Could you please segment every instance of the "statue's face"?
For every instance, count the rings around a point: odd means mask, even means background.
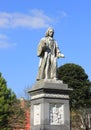
[[[53,37],[54,31],[50,29],[49,32],[49,36],[52,37]]]

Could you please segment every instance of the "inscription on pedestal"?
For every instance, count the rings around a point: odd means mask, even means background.
[[[35,105],[34,106],[34,125],[40,125],[40,121],[41,117],[40,118],[41,114],[41,104],[37,104]]]
[[[50,124],[53,125],[57,125],[64,124],[64,105],[62,104],[50,104],[49,114],[50,116]]]

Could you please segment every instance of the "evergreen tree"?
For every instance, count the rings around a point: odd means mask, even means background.
[[[75,64],[69,63],[67,64],[66,64],[58,68],[58,77],[61,81],[62,79],[64,83],[69,84],[67,85],[71,88],[73,88],[73,90],[70,95],[70,98],[71,108],[76,108],[85,107],[83,106],[87,107],[91,106],[91,83],[88,78],[88,75],[86,74],[84,69],[80,66]]]
[[[16,96],[14,92],[12,92],[12,90],[7,87],[7,83],[5,79],[3,77],[1,73],[0,74],[0,130],[12,130],[12,127],[14,127],[14,125],[20,125],[22,123],[24,126],[23,121],[24,123],[24,112],[20,105],[20,101],[16,98]]]
[[[3,128],[4,128],[8,126],[8,116],[10,115],[11,111],[11,106],[14,101],[16,98],[15,94],[9,89],[7,88],[7,84],[4,78],[3,79],[1,72],[0,75],[0,128],[2,128],[2,129],[3,130]]]

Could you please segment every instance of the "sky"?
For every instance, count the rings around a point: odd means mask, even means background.
[[[32,86],[36,81],[36,79],[38,71],[39,57],[37,57],[37,50],[38,44],[41,38],[45,36],[45,33],[48,27],[53,27],[54,29],[54,37],[58,44],[61,51],[65,56],[65,58],[62,58],[58,59],[58,67],[63,65],[67,63],[73,63],[81,66],[85,71],[88,76],[88,77],[91,82],[91,60],[90,62],[91,56],[91,0],[32,0],[0,0],[0,71],[7,82],[7,86],[14,91],[18,98],[19,97],[24,97],[26,89],[31,88]]]

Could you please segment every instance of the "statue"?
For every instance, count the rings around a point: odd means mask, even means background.
[[[46,79],[53,79],[57,80],[57,58],[64,58],[64,53],[63,55],[59,49],[58,45],[55,39],[53,38],[54,34],[54,29],[50,27],[50,28],[47,29],[45,37],[42,38],[39,43],[38,48],[37,54],[39,58],[40,56],[39,68],[37,78],[37,80]]]

